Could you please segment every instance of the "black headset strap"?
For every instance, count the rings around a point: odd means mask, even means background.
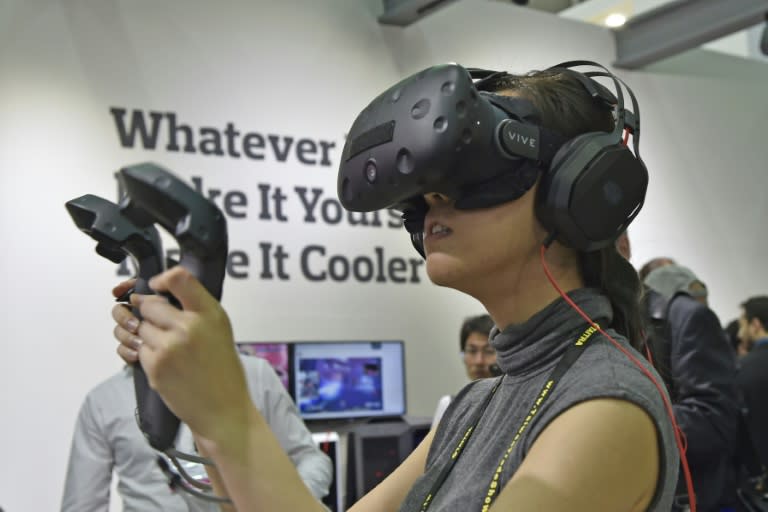
[[[582,66],[591,66],[599,68],[604,72],[599,72],[595,71],[582,73],[576,70],[571,70],[585,76],[592,81],[595,76],[608,78],[613,81],[616,91],[618,103],[616,109],[616,126],[614,130],[620,137],[625,128],[629,128],[633,136],[633,148],[636,158],[640,159],[639,149],[640,127],[640,116],[639,105],[631,88],[621,79],[616,76],[606,67],[596,62],[583,60],[575,60],[561,63],[552,67],[557,68],[570,68]],[[632,105],[632,111],[627,110],[624,103],[624,96],[622,90],[622,86],[628,91]]]
[[[602,76],[609,77],[622,84],[627,91],[630,97],[632,105],[632,110],[629,111],[624,108],[624,127],[630,129],[633,137],[633,148],[635,156],[640,159],[639,149],[640,129],[640,117],[639,104],[631,88],[621,79],[613,75],[609,72],[605,73],[595,72],[591,72],[588,76]]]
[[[500,129],[496,134],[501,149],[508,152],[507,158],[514,159],[521,157],[536,162],[538,166],[542,163],[548,166],[552,161],[556,153],[570,138],[542,126],[539,111],[530,100],[515,96],[507,96],[489,92],[480,93],[493,105],[505,112],[510,117],[500,124]],[[527,152],[524,145],[517,150],[511,150],[503,137],[508,130],[528,135],[537,139],[535,152]]]
[[[473,86],[479,91],[484,91],[487,84],[491,83],[510,74],[505,71],[500,71],[477,68],[466,68],[470,75],[470,77],[473,81]]]
[[[594,61],[582,60],[575,60],[559,63],[551,68],[566,68],[570,69],[575,67],[588,66],[596,67],[602,69],[607,74],[605,76],[611,79],[614,83],[615,88],[618,101],[618,106],[622,108],[624,107],[624,100],[622,90],[620,86],[620,82],[623,83],[616,76],[612,74],[608,68]],[[573,70],[586,76],[590,76],[588,74]]]
[[[633,136],[633,148],[635,156],[640,159],[639,148],[640,126],[639,122],[640,116],[639,105],[632,90],[624,81],[613,74],[608,68],[594,61],[582,60],[574,60],[560,63],[548,69],[562,68],[572,73],[575,78],[579,80],[587,91],[594,99],[603,101],[608,105],[612,100],[610,92],[593,77],[605,77],[613,81],[616,92],[615,98],[616,103],[613,107],[616,118],[616,125],[613,133],[620,139],[625,128],[629,128]],[[474,85],[478,91],[484,90],[486,85],[502,77],[510,75],[507,72],[477,68],[466,68],[469,72],[471,78],[475,80]],[[632,105],[632,110],[626,110],[622,86],[626,89],[630,97]],[[579,72],[573,67],[590,66],[599,68],[604,71],[595,71]]]
[[[589,80],[593,80],[591,76],[571,68],[582,66],[590,66],[597,67],[603,70],[607,73],[605,76],[613,81],[616,92],[617,103],[613,108],[616,121],[613,134],[616,136],[617,140],[621,139],[625,125],[625,119],[624,98],[621,86],[617,78],[605,67],[593,61],[578,60],[560,63],[549,69],[565,68],[574,73],[580,74]],[[597,86],[592,87],[592,84],[588,85],[582,80],[580,80],[587,90],[591,95],[593,90],[597,90]],[[595,76],[594,72],[590,72],[592,76]],[[603,98],[599,94],[597,98]]]

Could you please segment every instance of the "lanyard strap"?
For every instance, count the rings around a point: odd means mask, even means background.
[[[435,483],[432,488],[423,501],[420,512],[424,512],[428,509],[435,494],[441,487],[458,460],[472,434],[500,385],[505,375],[498,377],[498,378],[479,409],[477,410],[463,436],[451,454],[451,459],[448,465],[444,466]]]
[[[588,340],[600,327],[596,324],[590,324],[586,329],[566,351],[560,359],[543,386],[526,417],[522,422],[508,447],[497,466],[483,502],[482,512],[487,512],[496,495],[499,491],[499,481],[504,465],[521,437],[535,417],[541,406],[551,394],[557,383],[583,352]],[[420,512],[426,512],[431,504],[434,497],[445,481],[458,460],[501,383],[504,376],[500,376],[497,380],[480,407],[472,418],[470,425],[451,454],[451,461],[442,470],[422,504]]]

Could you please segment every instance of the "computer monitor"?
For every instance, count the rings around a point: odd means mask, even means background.
[[[294,384],[293,395],[304,420],[326,420],[354,418],[394,417],[404,415],[406,408],[405,390],[404,347],[402,341],[352,341],[348,342],[294,342],[293,366]]]
[[[288,392],[292,393],[291,372],[292,368],[291,361],[291,348],[290,343],[284,342],[237,342],[238,351],[243,354],[259,357],[267,360],[275,371]]]

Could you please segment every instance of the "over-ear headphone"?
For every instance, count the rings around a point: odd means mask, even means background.
[[[648,172],[639,155],[639,112],[637,102],[631,90],[627,87],[633,103],[633,112],[625,109],[620,81],[601,65],[587,61],[571,61],[554,67],[570,70],[583,84],[594,100],[609,102],[612,98],[605,96],[606,90],[598,88],[592,76],[606,76],[615,83],[617,94],[613,107],[615,127],[612,132],[593,132],[582,134],[564,143],[555,155],[547,171],[542,174],[536,201],[536,214],[543,226],[561,242],[580,251],[590,251],[600,249],[614,242],[617,236],[624,231],[639,212],[643,205],[648,183]],[[603,72],[576,73],[569,68],[585,65],[603,68]],[[633,135],[634,154],[626,145],[625,133]]]
[[[356,119],[346,141],[338,178],[339,199],[349,211],[370,211],[387,207],[401,210],[415,248],[423,255],[423,220],[427,207],[422,194],[438,191],[454,199],[456,209],[486,208],[516,199],[528,191],[542,174],[536,200],[536,216],[553,238],[580,251],[595,251],[612,243],[641,210],[647,188],[648,173],[639,155],[639,111],[633,92],[602,65],[589,61],[570,61],[549,68],[575,78],[596,102],[612,111],[616,127],[610,132],[589,132],[570,139],[542,126],[538,108],[524,97],[494,94],[494,83],[510,75],[505,72],[461,67],[455,64],[435,66],[408,77],[374,99]],[[616,88],[616,96],[594,78],[608,77]],[[625,109],[622,84],[631,96],[633,111]],[[600,70],[581,73],[571,68],[590,65]],[[630,132],[633,136],[633,152],[625,145]]]

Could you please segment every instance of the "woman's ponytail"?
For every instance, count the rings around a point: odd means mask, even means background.
[[[618,252],[615,246],[612,244],[607,247],[598,251],[580,254],[580,261],[582,273],[587,286],[600,289],[610,300],[614,311],[614,315],[612,327],[627,338],[632,346],[639,350],[644,346],[643,335],[643,316],[641,311],[642,287],[637,273],[633,266],[622,256]]]

